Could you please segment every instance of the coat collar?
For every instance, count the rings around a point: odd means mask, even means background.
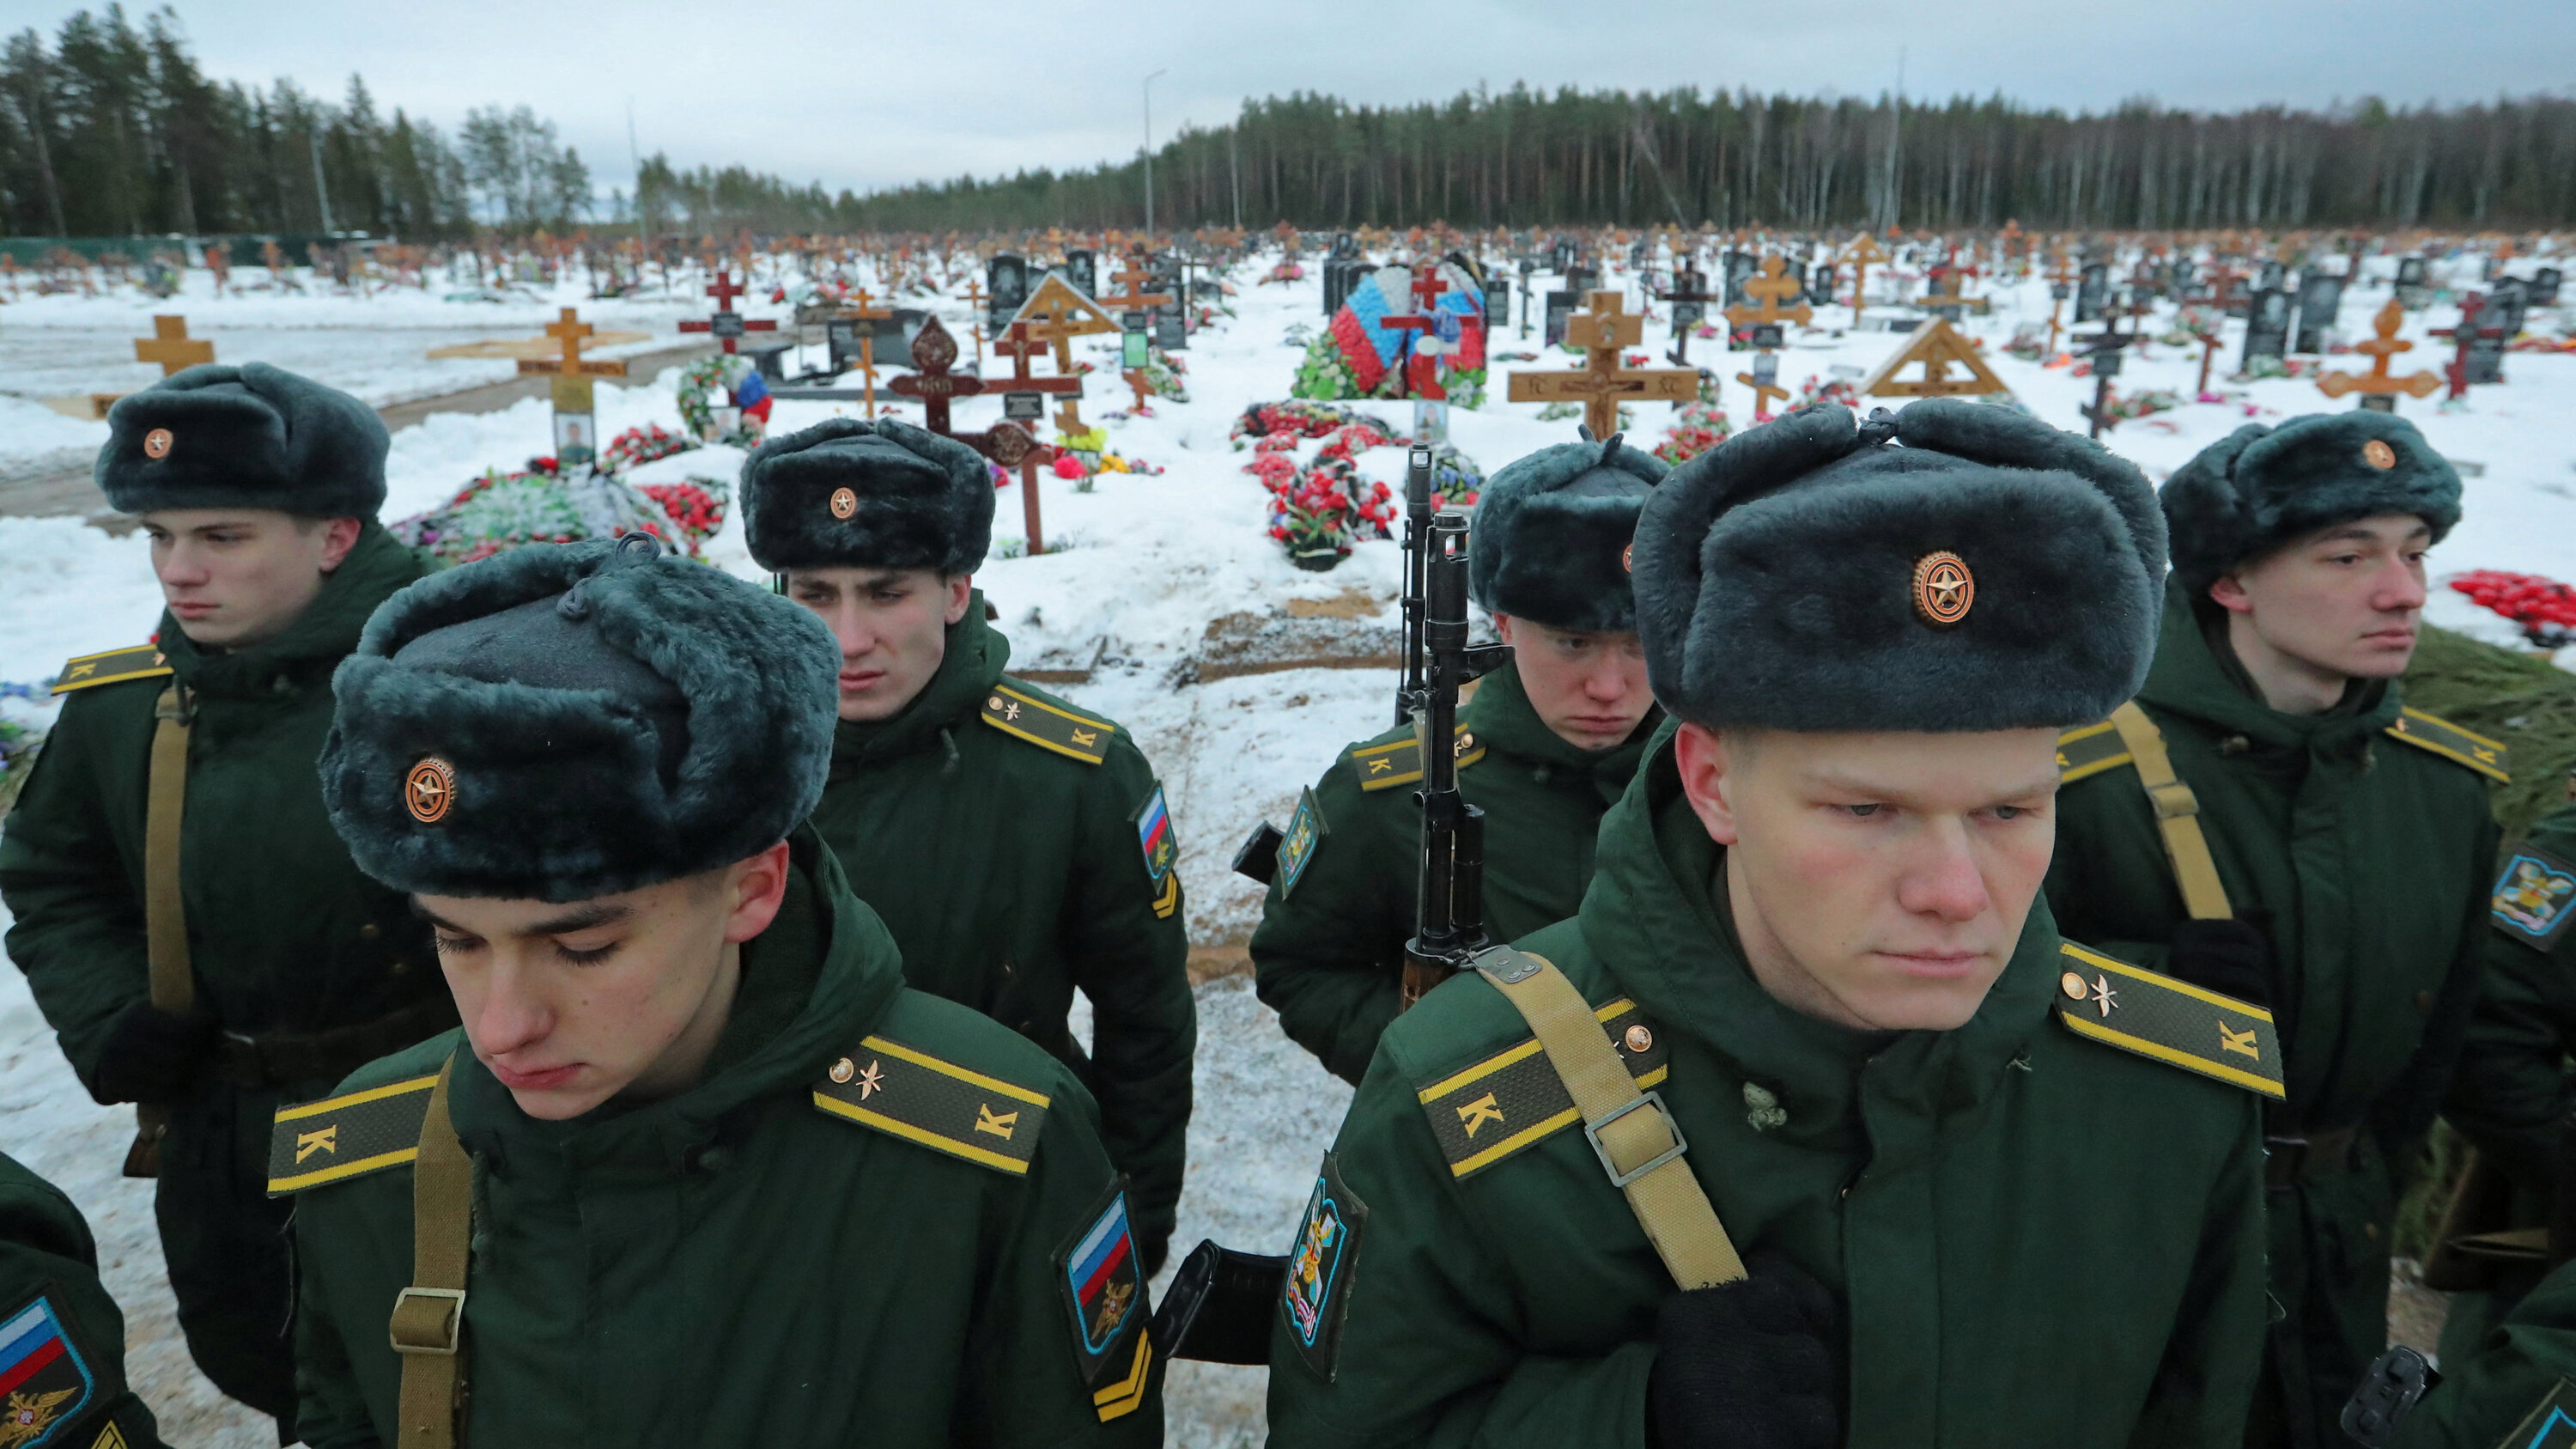
[[[2251,743],[2321,755],[2350,755],[2398,717],[2403,699],[2394,680],[2359,681],[2337,708],[2312,716],[2284,713],[2265,704],[2226,642],[2223,628],[2205,616],[2179,584],[2169,579],[2156,654],[2139,699],[2157,708],[2200,721],[2221,735],[2241,735]]]

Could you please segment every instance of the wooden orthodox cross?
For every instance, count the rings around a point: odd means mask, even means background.
[[[935,316],[926,321],[911,343],[911,359],[917,372],[897,378],[889,386],[893,392],[922,401],[925,409],[925,429],[944,436],[954,436],[951,427],[951,403],[954,398],[978,395],[987,389],[985,381],[975,374],[956,374],[949,371],[959,356],[953,337]]]
[[[894,314],[890,308],[870,307],[869,292],[862,286],[853,289],[852,300],[835,311],[834,319],[859,322],[860,362],[865,418],[873,419],[876,414],[875,392],[877,372],[874,363],[873,345],[875,340],[874,323],[892,318]],[[950,359],[954,358],[953,339],[950,345]]]
[[[1753,328],[1755,344],[1762,357],[1756,359],[1751,373],[1737,373],[1737,381],[1754,389],[1756,421],[1769,420],[1768,401],[1771,397],[1787,398],[1787,390],[1776,385],[1777,363],[1772,354],[1782,344],[1781,323],[1794,321],[1804,326],[1812,317],[1811,308],[1802,301],[1794,307],[1782,308],[1779,301],[1802,292],[1802,283],[1786,273],[1786,260],[1776,253],[1763,258],[1760,275],[1744,280],[1743,291],[1761,305],[1741,304],[1726,309],[1725,314],[1732,326]]]
[[[1075,337],[1115,332],[1121,330],[1095,302],[1083,296],[1059,274],[1049,273],[1015,315],[1014,326],[1026,324],[1026,337],[1052,346],[1057,373],[1068,378],[1076,375],[1069,342]],[[1060,431],[1070,434],[1086,431],[1077,407],[1078,390],[1066,396],[1054,420]]]
[[[1586,349],[1586,367],[1575,372],[1512,372],[1508,382],[1508,400],[1516,402],[1583,401],[1588,425],[1597,439],[1618,431],[1618,402],[1623,396],[1645,401],[1689,402],[1697,398],[1698,372],[1693,369],[1623,369],[1620,364],[1620,351],[1642,339],[1643,318],[1623,314],[1621,293],[1605,290],[1591,292],[1588,308],[1567,319],[1566,342]]]
[[[2056,355],[2064,303],[2071,294],[2079,275],[2064,250],[2059,250],[2054,257],[2051,268],[2047,273],[2052,301],[2047,352],[2051,358]]]
[[[706,288],[706,295],[717,299],[718,308],[709,319],[684,320],[677,325],[681,332],[710,332],[718,341],[723,353],[730,355],[738,354],[737,340],[750,331],[775,331],[779,324],[773,319],[746,320],[731,308],[733,300],[746,294],[746,289],[732,282],[727,273],[718,268],[713,283]]]
[[[1024,520],[1030,555],[1044,552],[1037,465],[1054,460],[1055,450],[1035,442],[1011,414],[1025,410],[1025,420],[1034,422],[1042,408],[1042,395],[1050,393],[1065,395],[1067,411],[1083,389],[1080,375],[1039,378],[1030,372],[1030,360],[1046,350],[1047,344],[1036,337],[1029,322],[1013,321],[1004,336],[995,338],[995,353],[1012,358],[1013,376],[1008,381],[994,379],[1003,392],[1006,420],[982,435],[983,441],[965,440],[1002,466],[1019,469],[1023,490]]]
[[[621,360],[594,360],[581,357],[581,351],[595,329],[578,319],[576,308],[563,307],[558,321],[543,330],[560,344],[560,355],[552,358],[520,358],[515,365],[519,375],[550,375],[557,457],[566,468],[586,466],[596,453],[594,378],[627,376],[628,364]]]
[[[160,365],[166,378],[190,366],[212,363],[216,357],[213,342],[189,337],[184,315],[156,315],[153,319],[155,331],[153,339],[137,339],[133,344],[137,361]]]
[[[1869,232],[1864,230],[1845,252],[1842,258],[1855,267],[1853,322],[1857,326],[1865,304],[1866,272],[1870,265],[1887,261],[1890,255]]]
[[[2422,399],[2441,387],[2441,380],[2434,372],[2420,371],[2401,378],[2390,375],[2389,366],[2395,354],[2412,349],[2415,344],[2396,337],[2405,317],[2401,302],[2393,296],[2374,319],[2375,339],[2356,344],[2355,350],[2373,356],[2372,368],[2368,374],[2325,373],[2316,380],[2320,391],[2333,399],[2355,391],[2361,394],[2358,407],[2394,414],[2396,394],[2403,393]]]

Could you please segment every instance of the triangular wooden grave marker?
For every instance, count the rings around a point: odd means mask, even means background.
[[[1975,345],[1946,321],[1937,317],[1925,321],[1910,334],[1905,344],[1858,386],[1864,396],[1935,397],[2005,393],[2011,391],[1989,367]],[[1896,376],[1903,369],[1918,362],[1924,366],[1922,377],[1903,381]],[[1970,375],[1962,380],[1948,376],[1952,367],[1964,367]]]

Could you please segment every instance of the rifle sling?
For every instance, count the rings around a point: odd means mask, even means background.
[[[1686,1147],[1658,1093],[1640,1091],[1582,995],[1553,963],[1535,955],[1497,946],[1477,954],[1474,966],[1522,1015],[1569,1094],[1612,1181],[1624,1193],[1638,1221],[1677,1284],[1687,1291],[1745,1278],[1742,1261],[1707,1196],[1684,1159]]]
[[[181,881],[181,848],[193,701],[175,681],[163,690],[155,705],[155,728],[150,748],[144,857],[144,892],[149,1002],[155,1009],[176,1015],[188,1013],[194,1005],[191,960]],[[159,1145],[168,1127],[168,1110],[162,1103],[137,1104],[137,1137],[128,1154],[124,1172],[128,1177],[157,1177]]]
[[[2196,795],[2177,777],[2158,729],[2133,700],[2115,709],[2110,720],[2133,759],[2135,770],[2155,812],[2157,824],[2189,917],[2200,920],[2233,919],[2233,912],[2198,820]]]
[[[468,1379],[462,1337],[471,1236],[472,1163],[455,1136],[447,1105],[454,1064],[452,1056],[442,1068],[423,1121],[414,1168],[414,1282],[398,1294],[389,1327],[390,1342],[402,1359],[396,1449],[456,1449]]]

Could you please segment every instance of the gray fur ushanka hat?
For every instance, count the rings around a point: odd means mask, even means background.
[[[744,464],[741,492],[749,549],[758,565],[775,573],[795,568],[850,567],[893,569],[931,568],[947,574],[970,573],[980,566],[989,548],[996,493],[985,460],[966,445],[897,420],[836,418],[762,444]]]
[[[375,518],[384,502],[389,434],[375,411],[348,394],[262,363],[193,366],[120,400],[108,412],[111,436],[94,463],[94,478],[112,508],[130,514],[167,509],[246,508],[281,511],[302,516]]]
[[[394,890],[449,896],[578,901],[714,870],[785,839],[818,802],[827,773],[837,704],[838,646],[809,611],[710,566],[658,554],[648,538],[559,546],[530,546],[431,576],[392,595],[368,621],[357,650],[334,674],[335,717],[319,761],[326,809],[361,870]]]
[[[1655,696],[1671,713],[1706,726],[1838,731],[1952,732],[2066,726],[2101,719],[2142,685],[2156,640],[2166,532],[2150,486],[2136,468],[2096,445],[2003,407],[1931,399],[1859,425],[1841,406],[1810,407],[1741,434],[1677,467],[1645,504],[1632,555],[1641,634]]]
[[[1572,632],[1630,632],[1636,628],[1636,609],[1625,557],[1645,498],[1670,470],[1660,460],[1627,447],[1616,434],[1605,443],[1587,440],[1548,447],[1511,463],[1487,479],[1475,509],[1469,565],[1469,596],[1488,610]]]
[[[2289,419],[2273,426],[2249,424],[2199,453],[2168,479],[2159,498],[2172,535],[2173,566],[2178,581],[2195,599],[2235,567],[2331,525],[2379,515],[2412,514],[2425,519],[2437,544],[2460,519],[2462,485],[2454,467],[2428,444],[2413,424],[2392,415],[2358,409]]]

